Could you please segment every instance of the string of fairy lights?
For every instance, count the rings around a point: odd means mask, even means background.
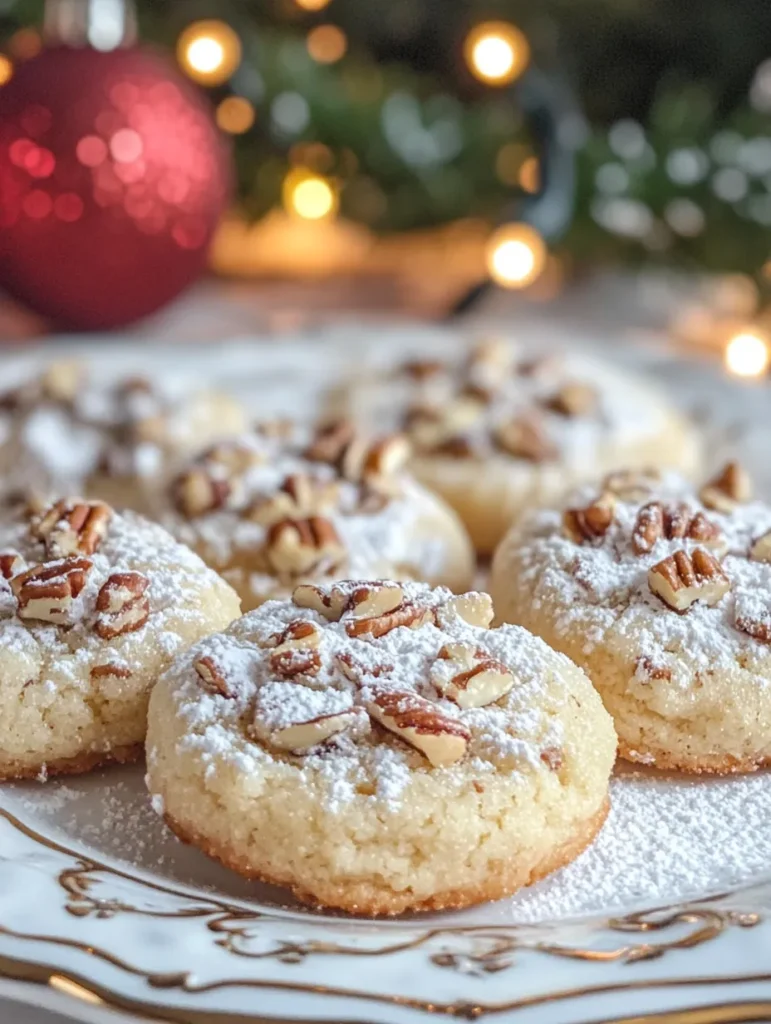
[[[589,203],[592,221],[611,236],[638,238],[648,249],[664,246],[663,231],[675,238],[697,238],[711,213],[693,192],[703,181],[726,207],[732,207],[747,221],[771,223],[771,137],[749,125],[745,139],[739,130],[718,132],[703,148],[682,144],[654,153],[655,139],[638,123],[624,120],[609,127],[604,153],[585,163],[594,175]],[[270,122],[290,142],[288,166],[282,164],[276,188],[269,189],[289,216],[301,222],[330,222],[348,217],[350,197],[355,188],[369,188],[371,203],[391,201],[391,194],[379,195],[377,184],[356,168],[356,156],[332,145],[302,141],[303,124],[307,122],[308,103],[297,87],[286,86],[270,100]],[[265,117],[260,96],[245,86],[255,63],[248,34],[219,17],[189,23],[175,41],[178,62],[188,77],[211,92],[216,102],[216,120],[222,131],[236,137],[250,132]],[[511,21],[485,21],[471,28],[461,43],[466,69],[491,97],[518,82],[533,67],[528,37]],[[559,260],[537,229],[527,222],[506,223],[487,235],[485,258],[490,279],[504,288],[521,289],[546,281]],[[342,78],[350,42],[344,29],[332,21],[326,10],[331,0],[286,0],[296,8],[299,45],[315,67],[339,65]],[[771,372],[771,319],[748,327],[734,323],[719,339],[727,370],[738,377],[759,378]],[[498,183],[526,195],[540,193],[541,162],[526,142],[509,134],[488,154]],[[44,44],[37,28],[22,25],[4,43],[0,58],[0,87],[12,79],[16,64],[34,57]],[[665,201],[661,213],[643,199],[643,176],[663,173],[685,192]],[[750,94],[752,110],[771,112],[771,61],[766,61],[758,70]],[[383,124],[392,113],[419,118],[417,105],[405,114],[405,98],[389,97],[383,105]],[[405,142],[396,127],[387,139],[394,148]],[[339,173],[343,159],[352,160],[353,172]],[[771,282],[771,259],[761,274]]]
[[[492,88],[509,86],[523,75],[530,62],[530,47],[524,34],[513,23],[492,21],[475,26],[464,39],[463,53],[469,70],[482,83]],[[241,61],[242,47],[237,33],[224,21],[206,20],[189,24],[178,38],[177,54],[180,65],[193,80],[206,87],[221,86],[232,78]],[[491,234],[486,251],[487,270],[492,280],[504,288],[523,288],[533,283],[542,273],[547,263],[548,247],[536,229],[525,223],[506,223]],[[283,206],[291,214],[310,221],[335,217],[339,206],[338,186],[335,181],[312,168],[300,166],[288,170],[281,189]],[[322,64],[334,64],[346,54],[348,41],[344,31],[333,23],[321,23],[310,28],[304,41],[310,58]],[[537,191],[539,171],[537,158],[531,155],[522,160],[520,145],[510,144],[499,152],[497,169],[500,177],[532,193]],[[231,95],[221,101],[216,110],[217,122],[223,131],[236,135],[250,131],[256,120],[256,109],[247,97]],[[322,11],[330,0],[294,0],[299,7],[310,12]]]

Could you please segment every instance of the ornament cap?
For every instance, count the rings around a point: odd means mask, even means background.
[[[137,31],[136,9],[133,0],[45,0],[44,29],[48,45],[62,45],[76,47],[92,47],[101,51],[110,51],[136,43]]]

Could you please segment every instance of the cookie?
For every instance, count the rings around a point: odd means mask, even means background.
[[[314,432],[287,422],[268,424],[251,434],[216,445],[185,468],[168,489],[167,506],[158,516],[175,536],[192,547],[238,590],[246,611],[271,598],[288,595],[300,580],[322,581],[353,576],[365,578],[389,577],[418,579],[460,590],[470,585],[474,570],[473,552],[462,524],[445,504],[401,472],[410,446],[398,435],[372,440],[359,435],[349,423],[340,421]]]
[[[145,734],[148,696],[157,678],[177,654],[208,633],[226,627],[239,613],[239,601],[231,588],[191,552],[176,542],[161,528],[132,513],[117,514],[105,503],[66,498],[33,515],[19,514],[0,521],[0,777],[6,779],[80,772],[101,763],[130,760],[140,755]]]
[[[562,507],[535,512],[508,534],[494,558],[491,587],[500,620],[525,625],[585,669],[614,719],[623,756],[631,761],[690,772],[748,772],[771,762],[771,506],[750,499],[751,483],[738,464],[731,464],[698,492],[680,477],[616,472],[599,487],[580,490]]]
[[[210,390],[185,395],[144,377],[125,377],[107,382],[91,378],[85,365],[75,362],[50,363],[37,377],[30,378],[0,394],[0,501],[7,506],[69,493],[85,494],[118,507],[147,513],[150,494],[169,476],[176,461],[226,435],[244,428],[245,413],[231,397]]]
[[[148,783],[155,807],[178,835],[243,875],[290,888],[299,900],[365,915],[461,907],[506,896],[566,864],[593,841],[608,811],[608,781],[617,748],[611,721],[583,671],[520,627],[489,628],[493,608],[486,593],[458,595],[418,583],[345,582],[324,586],[300,585],[291,599],[270,602],[185,653],[160,680],[151,698],[148,741]]]
[[[690,473],[699,466],[699,443],[694,427],[651,386],[587,356],[550,354],[533,357],[500,340],[483,341],[457,360],[413,359],[374,380],[358,381],[338,394],[333,404],[359,421],[389,423],[407,432],[416,453],[409,466],[417,479],[445,499],[460,515],[479,554],[491,554],[513,520],[529,507],[555,502],[567,489],[619,466],[664,466]]]

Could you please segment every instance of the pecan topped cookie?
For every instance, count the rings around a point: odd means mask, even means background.
[[[175,655],[209,632],[227,625],[239,612],[238,599],[230,587],[163,530],[132,513],[120,515],[103,502],[68,497],[38,509],[19,512],[0,523],[0,733],[0,777],[7,778],[85,771],[97,763],[128,760],[139,755],[144,736],[147,700],[154,681]]]
[[[302,580],[325,581],[353,575],[418,578],[460,589],[469,584],[473,571],[473,557],[465,531],[452,512],[402,471],[410,449],[403,434],[367,437],[345,421],[337,421],[312,431],[287,422],[266,424],[251,433],[217,444],[182,469],[169,488],[163,521],[178,538],[190,545],[237,588],[247,610],[263,601],[289,592]]]
[[[620,465],[662,465],[690,472],[698,462],[698,446],[694,428],[651,387],[587,356],[525,352],[500,338],[481,341],[454,359],[413,359],[375,381],[359,380],[342,390],[339,404],[360,422],[382,421],[406,432],[415,452],[411,467],[418,479],[438,492],[461,515],[479,552],[490,554],[512,520],[532,504],[557,499],[566,489]]]
[[[346,580],[324,585],[300,584],[289,599],[269,603],[191,649],[164,676],[151,699],[147,778],[155,803],[175,831],[241,873],[291,887],[300,899],[369,914],[467,905],[513,892],[575,856],[593,837],[605,816],[608,780],[615,752],[615,734],[598,698],[582,671],[520,627],[491,628],[493,608],[488,594],[460,594],[415,583]]]
[[[54,362],[32,377],[0,393],[0,469],[3,481],[0,500],[7,505],[62,493],[84,493],[122,507],[146,511],[150,493],[162,481],[178,458],[239,429],[246,423],[244,413],[234,400],[218,392],[178,393],[147,375],[101,381],[79,362]]]
[[[494,560],[492,588],[500,618],[527,626],[582,665],[593,680],[615,720],[624,755],[629,759],[692,771],[750,771],[771,760],[771,506],[752,499],[752,480],[740,463],[730,463],[697,490],[679,477],[651,472],[618,472],[572,496],[564,507],[535,512],[507,535]]]

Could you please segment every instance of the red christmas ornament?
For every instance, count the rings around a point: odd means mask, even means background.
[[[199,93],[157,53],[132,47],[109,52],[57,45],[18,67],[11,81],[0,90],[0,285],[37,311],[65,327],[84,329],[108,328],[127,324],[162,307],[199,276],[205,265],[208,246],[229,194],[230,152]]]

